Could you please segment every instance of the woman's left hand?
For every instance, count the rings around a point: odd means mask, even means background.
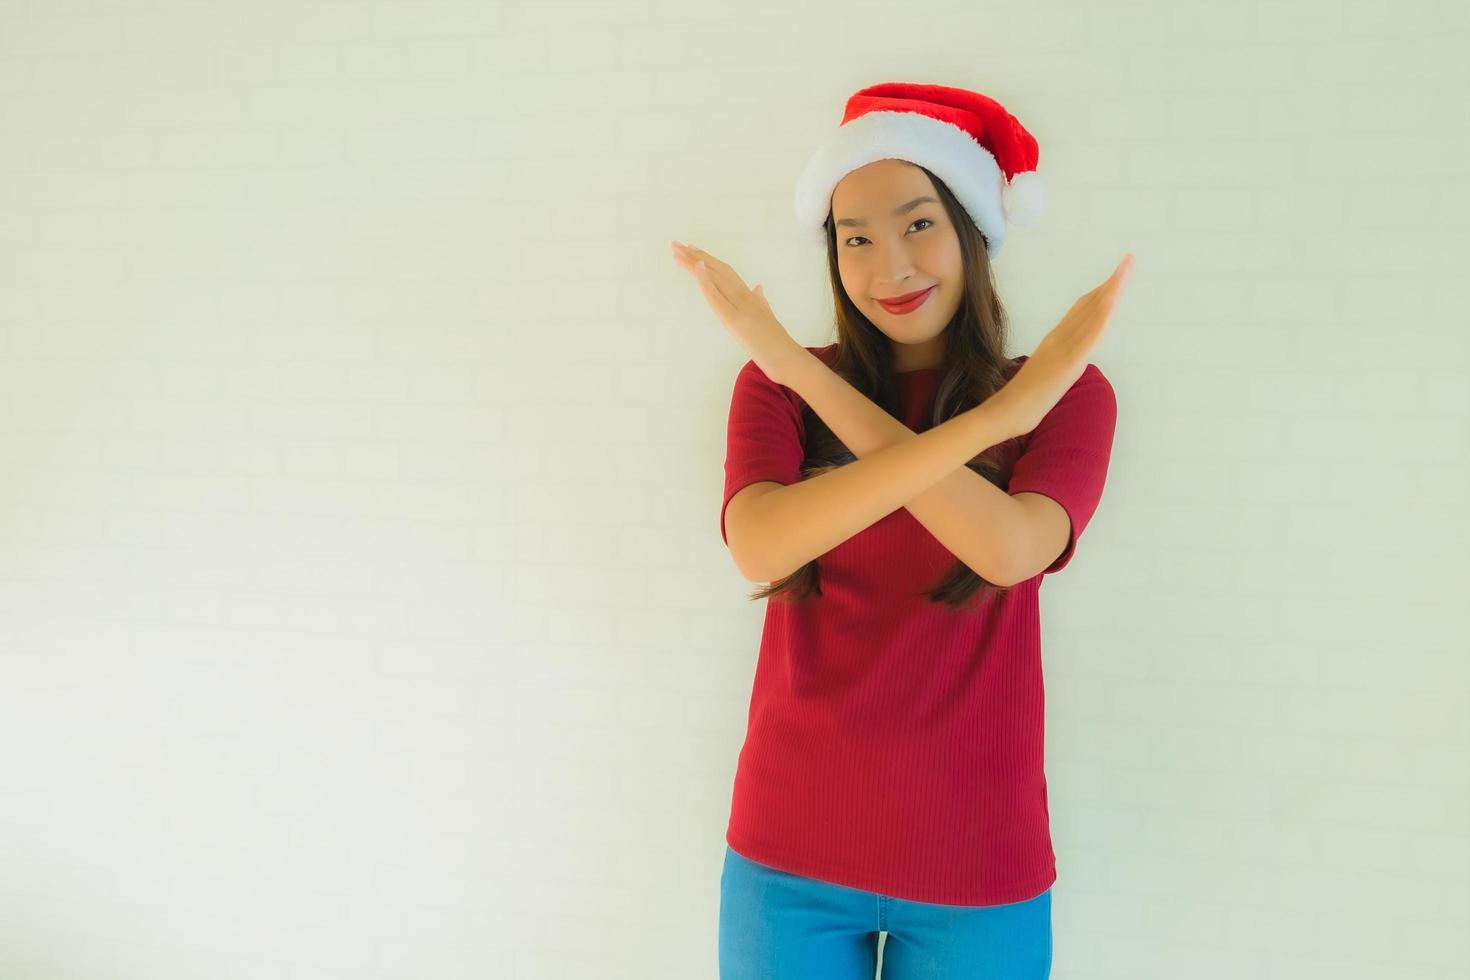
[[[676,261],[694,275],[706,298],[729,332],[746,350],[759,368],[775,383],[784,384],[784,372],[799,354],[809,353],[791,337],[775,316],[759,284],[751,290],[730,266],[699,248],[674,241],[672,247]]]

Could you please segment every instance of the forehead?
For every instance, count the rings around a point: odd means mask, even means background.
[[[933,184],[923,169],[906,161],[895,159],[884,159],[869,163],[846,174],[835,186],[832,196],[833,218],[853,217],[868,218],[870,210],[875,214],[886,214],[888,210],[921,194],[934,194]]]

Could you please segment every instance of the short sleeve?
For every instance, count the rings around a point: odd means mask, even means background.
[[[1028,436],[1020,455],[1016,458],[1007,491],[1011,496],[1021,492],[1041,493],[1057,501],[1070,517],[1071,533],[1063,552],[1041,574],[1057,573],[1071,561],[1077,541],[1099,505],[1109,464],[1116,423],[1115,391],[1101,370],[1089,362],[1078,379]]]
[[[798,482],[805,453],[803,446],[803,426],[800,407],[790,390],[772,380],[750,359],[736,375],[728,417],[724,491],[720,517],[721,537],[729,545],[725,524],[725,511],[731,498],[741,489],[755,482],[774,481],[787,485]]]

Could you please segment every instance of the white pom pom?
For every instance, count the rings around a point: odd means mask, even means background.
[[[1035,224],[1039,218],[1042,210],[1044,195],[1043,181],[1040,174],[1034,170],[1016,173],[1003,189],[1002,198],[1003,207],[1009,224],[1025,226]]]

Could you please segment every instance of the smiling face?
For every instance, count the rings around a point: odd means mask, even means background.
[[[840,280],[851,302],[892,342],[896,372],[941,365],[944,352],[944,331],[958,309],[964,294],[964,273],[959,239],[925,170],[900,159],[874,161],[845,175],[832,193],[832,216],[835,223],[835,243]],[[880,301],[932,288],[927,298],[913,310],[893,309]],[[915,199],[925,199],[904,211]]]

